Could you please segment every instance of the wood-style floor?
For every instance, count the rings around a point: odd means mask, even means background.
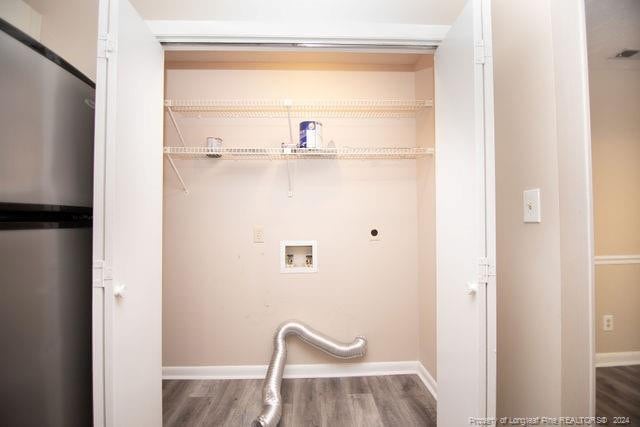
[[[332,378],[298,379],[284,379],[282,385],[283,415],[279,426],[329,426],[333,427],[350,426],[416,426],[425,427],[436,426],[436,402],[424,385],[416,375],[395,375],[391,376]],[[249,426],[261,410],[261,392],[262,380],[164,380],[163,385],[163,423],[165,427],[184,426]]]
[[[625,425],[640,426],[640,365],[633,366],[623,366],[617,367],[597,368],[596,373],[596,412],[597,416],[607,417],[609,421],[609,425]],[[629,418],[629,423],[624,422],[624,417]],[[615,420],[614,417],[622,417],[622,420]]]

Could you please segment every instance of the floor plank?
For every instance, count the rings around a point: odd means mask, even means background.
[[[176,425],[175,419],[179,411],[186,403],[191,387],[193,387],[193,382],[183,381],[163,381],[163,423],[166,425]]]
[[[322,410],[319,398],[315,392],[314,383],[320,380],[306,378],[304,379],[296,379],[295,382],[293,398],[293,425],[313,427],[319,427],[323,425],[322,418]]]
[[[416,375],[398,375],[393,376],[302,379],[284,379],[282,386],[283,412],[280,427],[299,426],[337,427],[436,426],[436,402]],[[163,380],[163,422],[165,427],[214,426],[248,426],[261,410],[262,380]]]
[[[383,426],[382,418],[378,410],[375,400],[371,394],[352,394],[348,396],[348,404],[351,408],[351,416],[350,418],[352,425],[357,426],[378,427]]]
[[[596,414],[600,417],[605,417],[609,420],[609,425],[614,425],[614,417],[629,417],[629,425],[640,425],[640,365],[629,366],[597,368],[596,373]],[[623,422],[616,422],[617,425],[623,425]]]
[[[314,380],[314,388],[319,400],[323,426],[339,425],[342,419],[349,419],[353,416],[350,405],[342,391],[341,383],[341,378],[322,378]]]
[[[398,392],[396,387],[394,387],[393,380],[386,376],[370,377],[367,378],[370,389],[376,405],[381,416],[383,425],[388,426],[414,426],[416,424],[403,398]]]

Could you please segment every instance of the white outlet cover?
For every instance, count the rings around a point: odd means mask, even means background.
[[[523,191],[523,221],[526,223],[540,223],[541,221],[540,191],[540,189],[531,189]]]
[[[610,314],[606,315],[603,315],[603,323],[602,328],[603,326],[603,331],[613,331],[614,329],[614,316]]]

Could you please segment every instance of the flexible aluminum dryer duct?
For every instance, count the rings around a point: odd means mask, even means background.
[[[298,321],[287,321],[279,326],[274,337],[274,350],[263,387],[263,408],[261,414],[252,422],[252,427],[275,427],[280,420],[282,412],[281,385],[284,368],[286,361],[286,339],[289,334],[294,334],[298,336],[305,342],[333,356],[341,358],[353,358],[365,356],[367,342],[364,336],[357,336],[351,343],[347,344],[336,341],[329,337]]]

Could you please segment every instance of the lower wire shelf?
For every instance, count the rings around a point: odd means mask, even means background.
[[[164,154],[178,157],[207,158],[226,160],[282,160],[305,159],[345,159],[349,160],[388,159],[415,159],[435,154],[433,148],[364,147],[360,148],[343,147],[339,148],[278,148],[244,147],[229,148],[187,147],[176,146],[172,147],[164,147]]]

